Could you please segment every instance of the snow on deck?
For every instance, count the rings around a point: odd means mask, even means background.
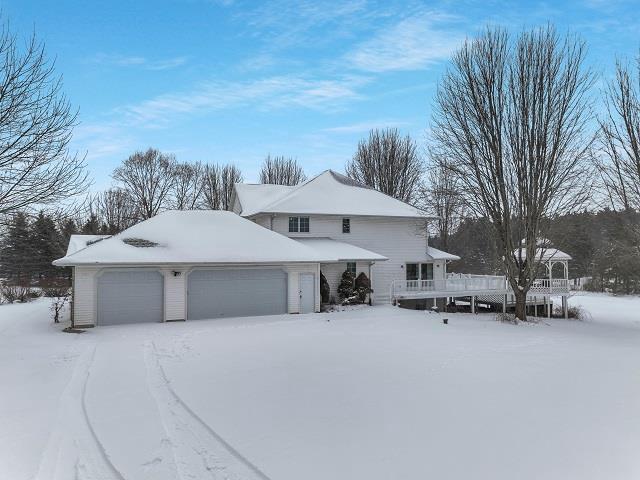
[[[79,335],[61,333],[49,322],[48,302],[0,306],[0,426],[0,478],[23,479],[142,479],[216,478],[292,480],[445,478],[449,479],[640,479],[640,418],[636,413],[640,398],[640,316],[640,299],[590,295],[570,299],[590,310],[592,318],[585,321],[550,320],[537,325],[497,323],[491,315],[437,314],[382,306],[334,313],[98,328]]]

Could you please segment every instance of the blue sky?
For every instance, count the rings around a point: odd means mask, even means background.
[[[96,2],[62,0],[58,1],[0,0],[2,10],[16,33],[27,36],[33,29],[46,43],[48,54],[56,57],[57,71],[64,75],[64,89],[73,104],[79,107],[81,124],[74,133],[74,147],[86,153],[95,189],[109,186],[112,169],[133,151],[153,146],[176,155],[179,161],[232,162],[241,168],[247,181],[254,181],[261,162],[267,154],[297,157],[310,175],[328,168],[341,169],[370,128],[392,126],[414,136],[423,145],[436,85],[451,54],[467,36],[474,36],[485,24],[502,25],[514,31],[552,21],[563,32],[568,30],[582,36],[589,44],[589,64],[605,78],[610,75],[615,57],[634,57],[640,46],[640,9],[637,1],[535,2],[464,1],[410,2],[351,0],[339,2],[299,1],[254,2],[238,0],[148,0]]]

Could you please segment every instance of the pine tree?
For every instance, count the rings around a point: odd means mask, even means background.
[[[30,225],[28,217],[22,212],[18,212],[10,220],[5,237],[2,243],[2,248],[0,254],[0,262],[2,270],[2,274],[12,283],[30,283],[31,277],[34,269],[33,260],[33,252],[30,235]]]
[[[82,234],[86,234],[95,235],[101,234],[101,223],[96,214],[91,213],[85,223],[82,227]]]
[[[354,291],[357,296],[360,303],[364,303],[368,295],[374,291],[371,288],[371,283],[369,279],[365,273],[361,272],[355,279],[355,284]]]
[[[60,235],[53,219],[41,211],[32,226],[31,231],[31,242],[34,252],[34,263],[36,267],[36,273],[39,279],[50,279],[56,277],[58,273],[56,267],[52,265],[53,260],[59,258],[60,246],[62,242]]]
[[[340,298],[342,302],[347,302],[351,300],[354,296],[354,282],[355,278],[353,274],[347,270],[342,274],[340,283],[337,290]]]
[[[322,272],[320,272],[320,288],[321,302],[325,304],[330,302],[330,287],[328,282],[326,278]]]

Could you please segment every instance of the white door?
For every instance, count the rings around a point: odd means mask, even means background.
[[[300,313],[311,313],[315,312],[315,274],[300,274],[299,284],[300,282]]]

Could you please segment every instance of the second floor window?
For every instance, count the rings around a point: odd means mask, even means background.
[[[343,218],[342,223],[342,233],[350,233],[350,219],[348,218]]]
[[[310,230],[310,226],[309,217],[289,217],[289,232],[299,232],[308,233]]]

